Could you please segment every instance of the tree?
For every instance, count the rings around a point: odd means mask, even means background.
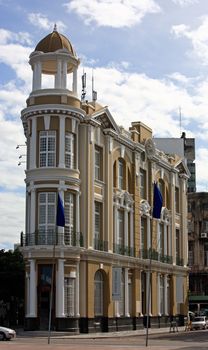
[[[1,324],[8,325],[17,325],[20,321],[22,324],[24,299],[25,285],[25,279],[24,277],[25,273],[25,269],[23,257],[20,251],[17,249],[13,251],[12,250],[6,251],[2,249],[0,252],[0,320]]]

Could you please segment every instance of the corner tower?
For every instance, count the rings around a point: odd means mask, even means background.
[[[29,63],[33,71],[32,90],[27,100],[27,106],[21,113],[22,121],[27,142],[26,187],[26,218],[25,233],[22,237],[22,249],[26,264],[26,306],[25,325],[26,329],[43,329],[48,327],[49,308],[51,287],[53,284],[52,324],[57,330],[64,329],[77,328],[79,315],[79,300],[74,297],[79,294],[79,254],[81,238],[80,234],[79,219],[80,173],[78,167],[78,136],[79,124],[83,120],[85,113],[77,96],[77,71],[79,64],[79,60],[69,40],[63,35],[59,33],[55,27],[53,32],[40,41],[30,56]],[[56,227],[56,211],[58,193],[62,199],[66,208],[65,227]],[[68,314],[68,303],[72,303],[73,307],[70,310],[71,315]],[[63,298],[72,290],[73,295]],[[52,279],[54,265],[54,283]],[[67,262],[67,266],[63,263]]]

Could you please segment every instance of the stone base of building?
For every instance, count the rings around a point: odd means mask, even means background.
[[[107,332],[111,332],[131,330],[137,330],[141,329],[146,328],[147,324],[147,315],[142,317],[121,317],[111,318],[105,317],[89,318],[85,317],[75,318],[56,318],[54,324],[53,330],[57,331],[61,331],[77,333],[86,333]],[[170,316],[150,316],[149,319],[149,328],[159,328],[170,327]],[[25,318],[25,323],[24,330],[40,330],[39,320],[38,318]],[[184,315],[179,315],[175,318],[179,327],[184,325]]]

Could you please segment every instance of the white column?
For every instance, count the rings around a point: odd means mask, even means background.
[[[120,317],[119,308],[119,301],[115,301],[115,317]]]
[[[27,273],[26,271],[26,311],[25,316],[28,317],[29,317],[30,313],[30,273]]]
[[[41,89],[42,81],[41,82],[42,74],[42,65],[40,61],[38,61],[37,64],[37,78],[36,82],[37,84],[36,89],[38,89],[36,90]]]
[[[65,317],[64,308],[64,259],[58,259],[58,267],[56,277],[56,317]]]
[[[37,130],[37,121],[36,117],[33,117],[32,120],[32,135],[30,139],[30,169],[32,169],[36,168],[36,148]]]
[[[77,95],[77,68],[78,67],[74,68],[73,75],[73,85],[72,89],[74,94]]]
[[[126,268],[125,269],[125,275],[124,273],[125,281],[125,316],[128,317],[130,316],[129,311],[129,295],[128,280],[128,270],[130,269]]]
[[[30,284],[29,282],[30,288],[28,289],[30,289],[29,293],[30,297],[29,302],[29,317],[37,317],[37,299],[36,282],[36,276],[35,261],[36,260],[32,259],[30,261]]]
[[[164,314],[167,315],[168,315],[168,297],[167,282],[167,274],[165,274],[164,277]]]
[[[59,166],[60,168],[64,168],[65,166],[65,116],[59,116]]]
[[[168,251],[167,246],[167,225],[164,221],[164,255],[167,255],[167,249]]]
[[[67,83],[67,61],[63,61],[62,64],[62,88],[65,89],[66,89]]]
[[[158,309],[158,313],[159,317],[161,315],[160,302],[160,275],[158,272],[157,277],[157,297]]]
[[[62,62],[59,58],[57,61],[57,71],[55,77],[55,88],[61,88],[61,82],[62,66]]]
[[[32,87],[32,91],[36,90],[37,88],[37,63],[36,61],[33,65],[33,74]]]
[[[30,240],[32,240],[36,237],[33,237],[34,231],[35,233],[36,223],[36,191],[32,183],[30,193],[30,214],[29,212],[30,220],[30,228],[29,232],[30,236]],[[30,242],[33,243],[34,245],[34,242]]]
[[[125,248],[128,247],[128,226],[129,228],[128,223],[128,212],[127,208],[125,208],[124,213],[124,244]]]
[[[150,218],[151,217],[147,216],[147,250],[150,249],[152,244],[151,239],[150,224]]]
[[[79,306],[79,296],[80,298],[79,291],[79,262],[77,262],[76,267],[76,295],[75,293],[76,297],[75,313],[76,318],[77,317],[81,316],[80,315]]]

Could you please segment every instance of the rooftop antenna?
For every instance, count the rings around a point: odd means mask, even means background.
[[[86,74],[83,69],[82,82],[82,90],[81,101],[83,102],[85,100],[86,92]]]
[[[92,71],[92,98],[93,102],[96,102],[97,98],[97,91],[94,90],[94,79],[93,68]]]

